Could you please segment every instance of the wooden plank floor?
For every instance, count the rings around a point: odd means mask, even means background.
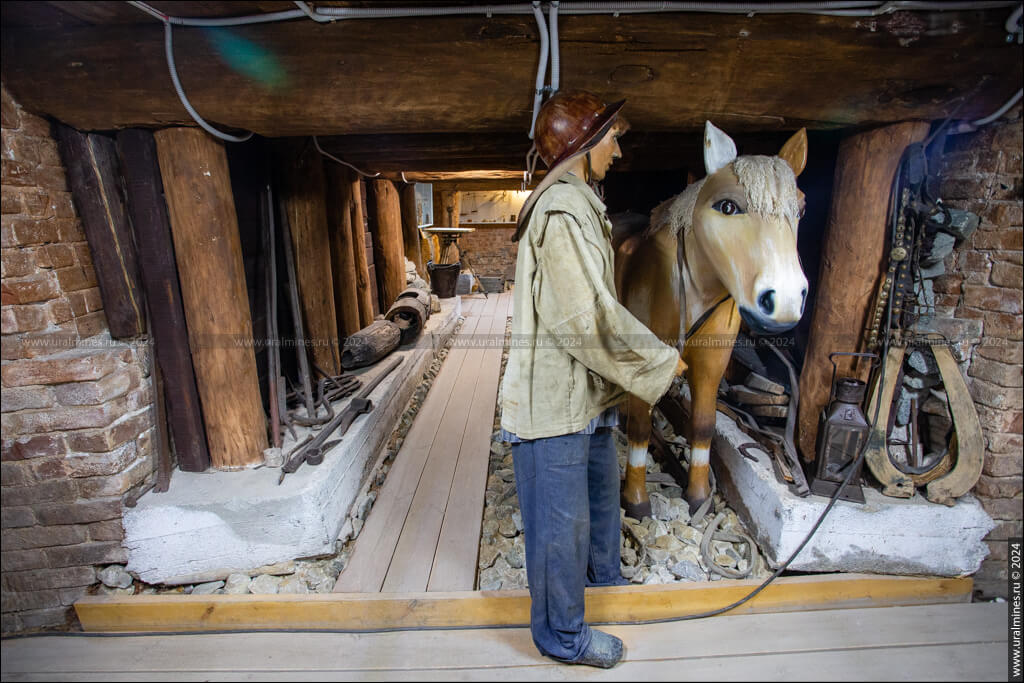
[[[477,556],[493,418],[498,385],[502,348],[501,343],[485,344],[502,338],[512,302],[511,291],[499,295],[462,297],[465,322],[408,433],[354,547],[350,561],[335,585],[334,592],[412,592],[430,590],[474,590]]]
[[[527,629],[410,630],[375,633],[258,633],[92,637],[56,635],[4,640],[1,644],[3,681],[254,680],[708,680],[807,681],[832,680],[939,680],[994,681],[1007,679],[1007,603],[977,603],[723,616],[703,620],[627,626],[609,625],[601,628],[622,638],[627,649],[623,662],[609,670],[567,666],[538,655]]]

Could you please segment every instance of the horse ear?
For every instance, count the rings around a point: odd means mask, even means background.
[[[791,167],[795,175],[799,176],[806,166],[807,156],[807,139],[806,128],[801,128],[784,144],[778,155],[781,158]]]
[[[704,144],[704,156],[706,172],[709,177],[723,167],[735,160],[737,156],[737,151],[734,141],[725,133],[710,122],[706,120]]]

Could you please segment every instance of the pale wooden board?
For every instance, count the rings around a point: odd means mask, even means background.
[[[480,371],[485,349],[472,347],[468,350],[428,454],[427,459],[381,590],[385,592],[414,592],[426,590],[432,564],[446,507],[452,490],[452,484],[476,389],[480,383]],[[490,330],[492,318],[486,311],[494,306],[486,306],[483,314],[477,317],[476,335]],[[493,420],[493,398],[490,409]]]
[[[356,541],[352,556],[336,582],[333,592],[368,592],[379,591],[419,481],[426,458],[439,426],[441,416],[451,395],[451,391],[466,356],[466,350],[453,344],[410,428],[360,535]],[[475,330],[479,318],[470,317],[465,320],[459,334],[472,334]]]
[[[496,399],[498,389],[502,350],[498,342],[503,334],[506,322],[504,301],[498,300],[497,307],[499,314],[492,317],[489,334],[495,345],[485,349],[465,431],[459,450],[459,456],[426,590],[432,591],[473,590],[475,586],[478,553]]]
[[[398,631],[370,634],[255,633],[79,638],[58,635],[2,641],[3,680],[204,680],[322,680],[335,679],[520,680],[527,679],[682,680],[1006,680],[1007,604],[981,603],[731,616],[659,624],[601,627],[623,639],[627,654],[622,664],[608,671],[560,665],[538,655],[527,628],[430,631]]]

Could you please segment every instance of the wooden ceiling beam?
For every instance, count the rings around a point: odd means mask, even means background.
[[[1005,10],[964,12],[901,12],[875,19],[802,15],[739,15],[675,14],[560,17],[561,84],[629,100],[626,111],[636,131],[698,131],[707,117],[730,132],[848,127],[906,120],[943,118],[966,98],[958,116],[969,118],[990,114],[1018,88],[1023,74],[1019,46],[1005,44]],[[493,16],[341,21],[326,25],[303,20],[220,29],[175,28],[174,51],[181,80],[194,106],[208,121],[269,136],[423,133],[517,133],[529,128],[538,45],[532,16]],[[157,127],[191,122],[169,83],[160,23],[40,26],[16,24],[5,7],[2,41],[2,79],[13,96],[30,111],[50,115],[82,130],[108,130],[132,126]]]

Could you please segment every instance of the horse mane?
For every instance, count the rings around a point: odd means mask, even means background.
[[[799,218],[799,200],[795,174],[786,161],[776,156],[751,155],[739,157],[732,162],[731,167],[744,189],[749,210],[762,216],[783,218],[795,231]],[[677,236],[691,229],[693,222],[693,213],[698,195],[706,177],[690,185],[681,193],[661,203],[652,211],[650,224],[644,232],[644,237],[650,237],[659,232],[667,229]]]

